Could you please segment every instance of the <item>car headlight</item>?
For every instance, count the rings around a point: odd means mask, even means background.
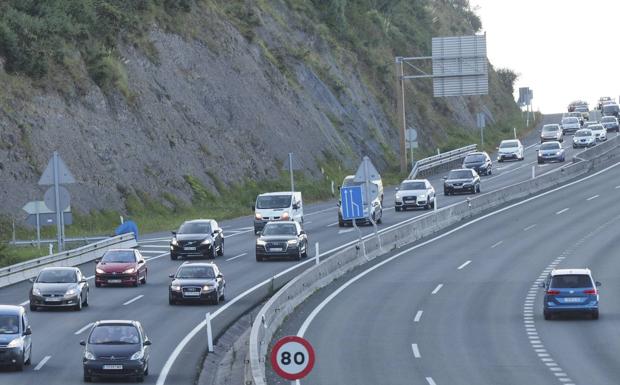
[[[426,198],[426,194],[421,194],[418,196],[418,200],[425,200]]]
[[[180,285],[171,285],[170,288],[173,291],[180,291],[181,289]]]
[[[561,155],[561,151],[559,151],[554,154],[556,155]]]
[[[23,342],[21,338],[14,338],[7,346],[7,348],[19,348],[23,346]]]
[[[208,292],[215,290],[215,287],[210,285],[204,285],[202,289],[203,291]]]
[[[299,242],[298,241],[297,239],[290,239],[292,240],[288,240],[287,243],[290,245],[295,245]]]
[[[132,274],[136,272],[136,271],[135,267],[131,267],[133,268],[126,269],[126,270],[122,272],[125,274]]]
[[[395,200],[399,201],[399,199],[400,201],[402,197],[400,193],[397,193],[395,196]]]
[[[130,360],[140,360],[144,357],[144,353],[143,349],[141,349],[133,354],[130,358]]]
[[[207,245],[211,244],[211,239],[208,238],[204,240],[201,243],[201,245]]]
[[[39,289],[37,288],[33,288],[32,293],[33,295],[37,296],[41,296],[41,293]]]
[[[171,243],[170,241],[171,245],[176,246],[178,246],[178,240],[176,238],[172,238]]]
[[[258,213],[255,214],[255,219],[258,220],[262,220],[262,215]]]
[[[259,246],[265,246],[266,242],[264,240],[258,239],[257,238],[256,245]]]
[[[89,360],[94,360],[96,359],[94,355],[94,354],[87,350],[85,350],[84,353],[84,359]]]
[[[288,212],[284,212],[280,217],[281,220],[289,220],[290,218],[290,216]]]
[[[104,274],[105,272],[104,270],[100,268],[96,268],[96,273],[100,274]]]
[[[72,289],[67,290],[65,294],[65,297],[69,297],[77,295],[77,290],[74,288],[70,288]]]

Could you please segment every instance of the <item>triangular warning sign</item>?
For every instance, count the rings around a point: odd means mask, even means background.
[[[58,184],[71,184],[76,182],[75,179],[62,159],[55,153],[56,158],[57,156],[58,170]],[[49,162],[38,183],[40,185],[54,185],[54,157],[52,157]]]
[[[376,180],[381,179],[379,172],[377,170],[368,157],[369,156],[364,156],[362,161],[356,172],[354,180],[356,182],[366,182],[366,176],[368,177],[368,181]]]

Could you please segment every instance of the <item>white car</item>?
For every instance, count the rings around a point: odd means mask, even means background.
[[[596,140],[592,130],[588,128],[589,129],[581,129],[575,132],[575,134],[573,137],[573,148],[586,147],[590,147],[596,145]]]
[[[561,124],[562,129],[565,134],[567,133],[574,132],[580,129],[581,128],[581,124],[579,119],[575,117],[566,117],[562,119]]]
[[[395,210],[398,211],[421,207],[428,209],[435,207],[435,190],[428,180],[424,179],[420,179],[418,180],[404,180],[396,190],[395,199]]]
[[[603,125],[601,124],[595,124],[587,127],[587,128],[591,130],[594,135],[596,140],[599,141],[606,141],[607,139],[607,131]]]
[[[497,148],[498,150],[498,154],[497,161],[502,162],[508,159],[524,160],[524,148],[519,139],[514,139],[512,140],[503,140]]]

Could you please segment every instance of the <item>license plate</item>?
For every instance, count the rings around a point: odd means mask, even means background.
[[[459,189],[463,188],[463,186],[456,186],[455,184],[454,188]]]
[[[570,297],[568,298],[564,298],[564,302],[569,303],[574,303],[581,302],[581,298],[575,297]]]
[[[284,250],[281,248],[270,248],[270,251],[277,252],[281,252]]]
[[[62,298],[46,298],[45,302],[58,302],[62,301]]]
[[[196,249],[196,247],[184,247],[184,250],[187,251],[195,251]]]
[[[121,370],[123,369],[123,365],[103,365],[103,369],[106,370]]]
[[[185,291],[184,296],[191,297],[196,297],[200,296],[200,292],[186,292]]]
[[[108,283],[120,283],[123,281],[120,279],[110,279],[109,278]]]

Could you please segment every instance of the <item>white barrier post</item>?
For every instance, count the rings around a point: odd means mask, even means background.
[[[317,266],[320,262],[319,257],[320,259],[319,246],[319,242],[316,242],[315,245],[315,263]]]
[[[214,352],[213,339],[212,334],[211,321],[211,317],[210,312],[207,312],[205,316],[206,320],[207,332],[207,334],[208,352]]]
[[[436,196],[435,195],[433,203],[435,213],[438,209],[438,201]]]
[[[535,165],[533,165],[532,168],[532,179],[536,178],[535,177]]]
[[[53,247],[52,243],[50,243],[48,244],[49,248],[49,255],[52,255],[53,253]]]

